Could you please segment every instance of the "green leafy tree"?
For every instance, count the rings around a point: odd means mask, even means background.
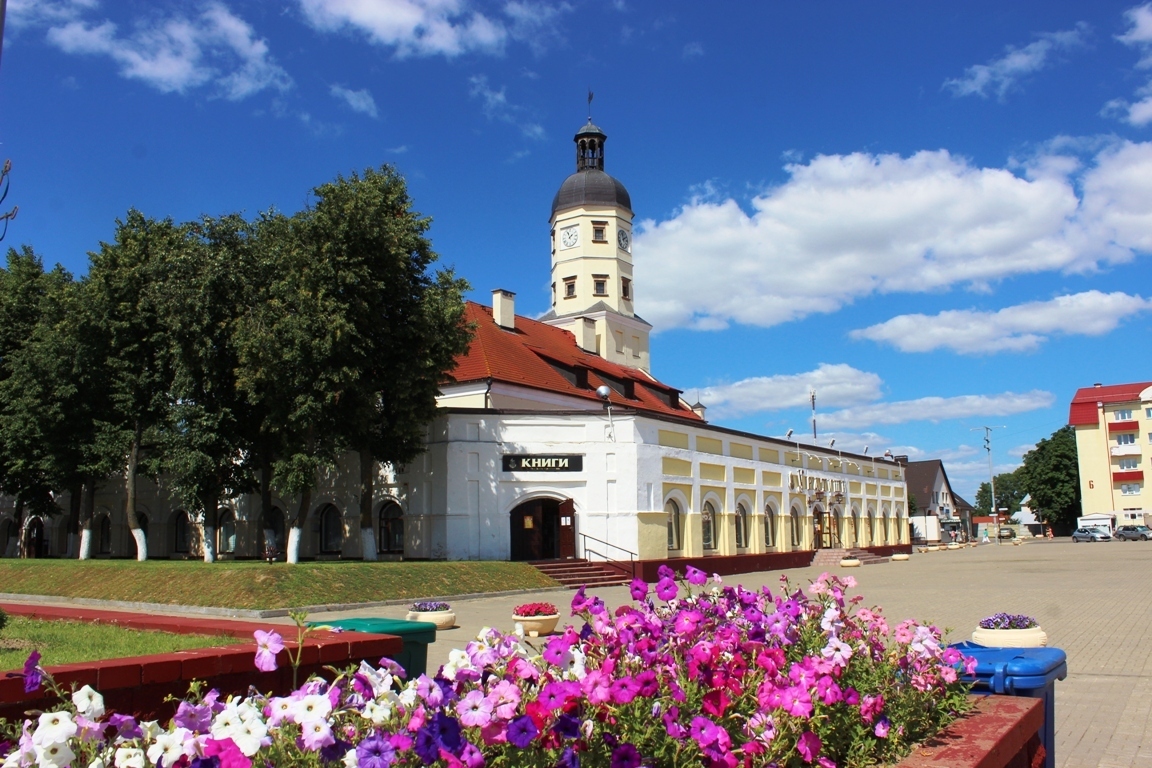
[[[996,509],[1007,509],[1007,515],[1012,516],[1020,511],[1022,501],[1028,495],[1022,485],[1018,469],[1014,472],[998,474],[994,479],[996,498]],[[990,516],[993,512],[990,502],[991,497],[988,483],[982,483],[977,491],[975,507],[981,515]]]
[[[345,446],[359,455],[359,524],[362,555],[365,560],[376,560],[375,538],[370,534],[377,462],[398,466],[407,462],[424,450],[425,425],[435,416],[439,387],[456,356],[467,349],[471,330],[465,325],[463,295],[469,286],[449,270],[429,272],[437,257],[425,235],[432,221],[413,210],[403,177],[392,167],[384,166],[324,184],[314,190],[318,201],[303,217],[302,244],[332,294],[344,298],[339,313],[347,333],[337,340],[338,357],[352,374],[336,401],[336,431]]]
[[[1035,448],[1023,456],[1023,466],[1017,471],[1021,476],[1023,490],[1030,496],[1030,507],[1040,520],[1064,532],[1075,527],[1076,519],[1081,513],[1081,497],[1075,432],[1072,426],[1064,426],[1057,430],[1049,437],[1038,442]]]
[[[171,219],[153,220],[133,209],[117,222],[114,243],[102,243],[99,251],[91,254],[86,286],[89,320],[103,350],[108,379],[110,408],[98,438],[110,459],[118,462],[124,474],[127,523],[136,544],[137,560],[147,560],[147,542],[137,514],[137,485],[140,472],[154,474],[158,457],[157,430],[168,419],[172,378],[167,330],[162,299],[163,271],[171,255],[188,247],[192,234],[187,226],[175,224]]]
[[[60,512],[53,499],[54,485],[64,476],[60,466],[69,462],[65,454],[67,441],[66,408],[54,408],[44,390],[53,388],[54,381],[38,381],[36,373],[46,335],[62,310],[63,298],[72,283],[71,275],[60,267],[45,272],[42,261],[29,246],[23,246],[20,251],[9,249],[5,268],[0,270],[0,489],[13,497],[19,540],[8,545],[18,551],[5,553],[26,556],[25,514],[51,515]]]
[[[259,291],[251,226],[236,214],[216,219],[206,217],[188,228],[193,235],[163,254],[162,283],[158,291],[158,310],[164,326],[166,367],[172,372],[165,420],[157,427],[160,449],[158,467],[187,510],[193,510],[201,522],[202,551],[205,562],[215,561],[216,532],[221,501],[255,489],[252,477],[252,408],[236,384],[238,357],[233,337],[236,323]]]

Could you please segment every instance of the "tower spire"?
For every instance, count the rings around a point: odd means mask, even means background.
[[[588,123],[591,124],[592,122],[591,109],[591,105],[594,95],[593,91],[589,87],[587,99],[588,107]]]

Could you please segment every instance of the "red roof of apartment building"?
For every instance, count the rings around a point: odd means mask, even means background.
[[[1093,425],[1098,424],[1097,403],[1110,404],[1128,402],[1138,402],[1142,391],[1152,386],[1152,382],[1085,387],[1078,390],[1071,401],[1068,423],[1073,426],[1084,425]]]
[[[656,380],[641,370],[616,364],[580,349],[572,333],[522,316],[515,316],[515,330],[499,327],[493,319],[491,307],[467,301],[466,320],[475,325],[474,337],[467,352],[458,357],[449,377],[457,383],[492,380],[585,399],[600,403],[595,390],[603,384],[611,388],[610,401],[612,405],[702,422],[698,415],[680,403],[680,391]]]

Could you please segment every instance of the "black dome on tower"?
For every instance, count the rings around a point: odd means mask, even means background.
[[[631,212],[630,196],[623,184],[603,171],[606,134],[589,120],[575,135],[574,140],[577,150],[577,171],[563,182],[553,201],[552,214],[571,208],[592,205],[620,206]]]

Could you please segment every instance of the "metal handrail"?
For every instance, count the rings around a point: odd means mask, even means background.
[[[635,579],[636,575],[636,562],[638,554],[627,549],[584,533],[580,533],[582,540],[582,551],[586,557],[590,553],[600,556],[608,564],[621,570],[627,570]],[[588,540],[610,547],[628,555],[629,560],[626,567],[623,560],[609,557],[606,553],[600,552],[594,549],[589,549],[587,544]]]

